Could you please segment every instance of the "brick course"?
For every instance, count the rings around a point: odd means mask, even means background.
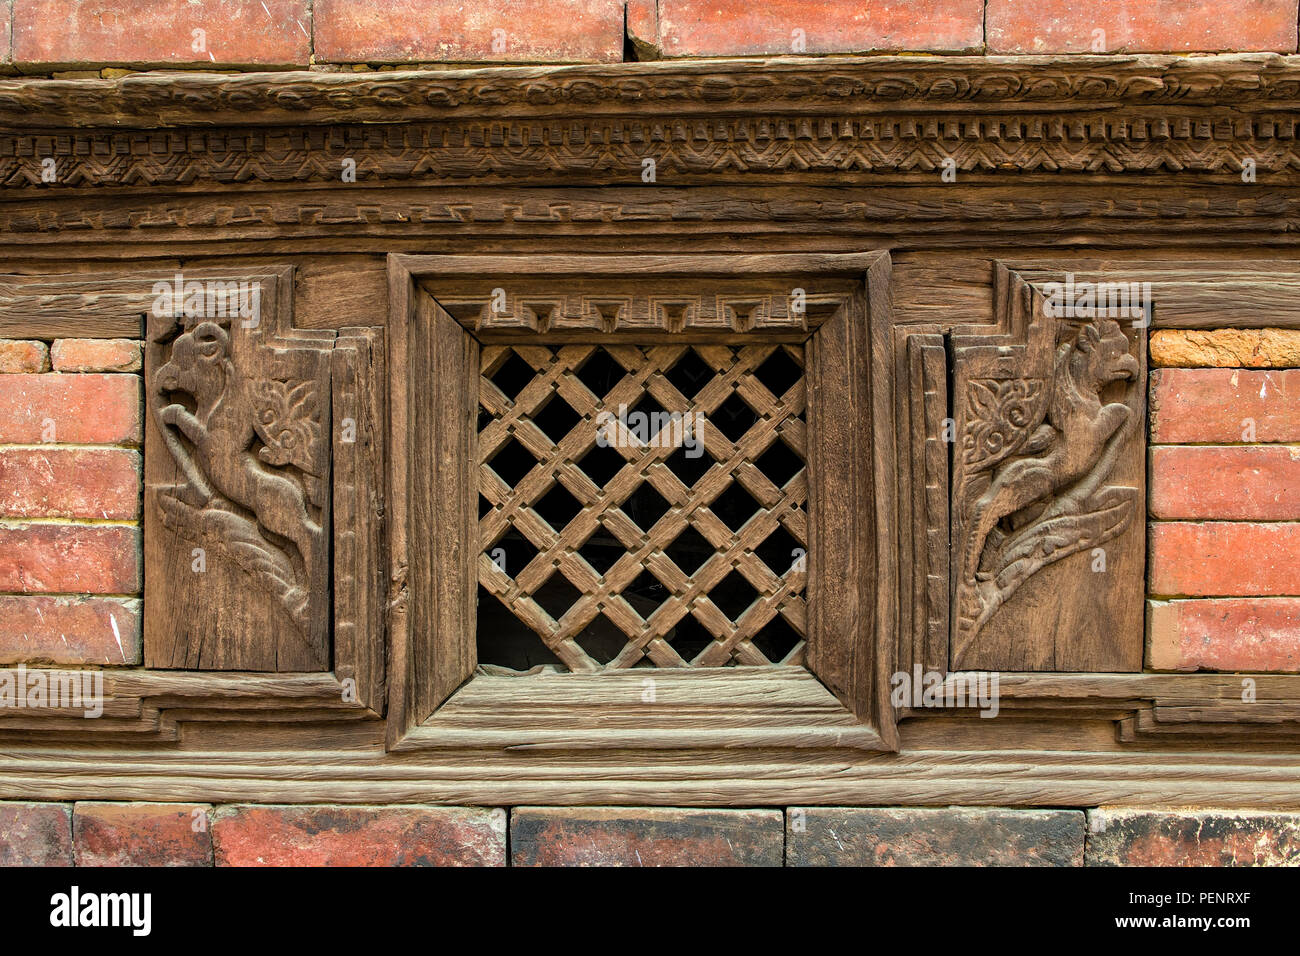
[[[619,62],[629,58],[839,54],[859,52],[971,52],[996,54],[1297,52],[1297,0],[1151,0],[1138,4],[1105,0],[1087,6],[1060,0],[904,0],[870,4],[847,0],[777,0],[760,6],[736,0],[491,0],[475,4],[433,4],[410,0],[314,0],[133,0],[130,8],[110,0],[16,0],[0,10],[12,28],[0,32],[0,61],[25,71],[115,75],[119,68],[304,68],[320,64],[375,64]]]
[[[51,446],[46,448],[0,448],[0,518],[60,517],[105,520],[132,520],[140,517],[141,456],[138,451],[118,448],[85,449]]]
[[[780,866],[782,862],[782,818],[780,810],[706,810],[662,808],[558,808],[522,807],[511,812],[511,864],[519,866]]]
[[[1293,51],[1297,43],[1297,3],[1293,0],[1246,0],[1228,4],[1218,0],[1143,0],[1138,4],[1123,0],[1097,0],[1084,4],[1068,0],[988,0],[986,11],[988,53],[1009,54],[1228,51]]]
[[[1200,369],[1156,369],[1150,375],[1150,417],[1151,441],[1155,443],[1189,443],[1300,442],[1300,369],[1268,371],[1204,368]]]
[[[75,861],[77,866],[210,866],[212,862],[212,839],[208,816],[211,809],[207,805],[92,802],[79,802],[74,808]]]
[[[1150,488],[1149,507],[1152,517],[1163,519],[1199,519],[1277,521],[1300,519],[1300,446],[1157,446],[1150,450]]]
[[[932,809],[881,808],[792,808],[787,814],[787,863],[793,866],[1080,866],[1084,858],[1084,813],[1076,811],[958,808]]]
[[[1147,619],[1148,639],[1147,666],[1157,670],[1265,671],[1300,672],[1300,598],[1284,597],[1227,598],[1149,602]]]
[[[1300,865],[1300,814],[1213,810],[1179,811],[1102,808],[1088,811],[1087,863],[1091,866],[1221,866]]]
[[[54,342],[49,350],[54,371],[65,372],[139,372],[142,366],[141,342],[124,339],[61,339]]]
[[[219,808],[214,815],[215,863],[224,866],[449,866],[504,865],[506,861],[506,835],[505,812],[470,808],[440,807],[256,806],[242,805]]]
[[[17,593],[100,594],[134,594],[139,592],[141,581],[140,530],[135,527],[107,525],[30,524],[0,527],[0,592]]]
[[[307,0],[133,0],[128,4],[110,0],[16,0],[13,6],[13,60],[23,66],[91,64],[100,65],[191,65],[203,68],[244,65],[307,65],[311,54],[311,23]]]
[[[1156,522],[1150,527],[1149,592],[1160,596],[1209,596],[1300,595],[1300,523],[1192,522]]]
[[[140,444],[143,438],[140,376],[127,374],[16,374],[5,376],[0,394],[0,443]]]

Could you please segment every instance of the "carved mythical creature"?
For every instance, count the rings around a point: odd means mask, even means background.
[[[152,405],[163,439],[188,481],[164,491],[160,499],[167,525],[192,538],[213,542],[277,596],[294,621],[305,631],[310,582],[314,579],[323,529],[308,511],[308,494],[317,490],[310,470],[320,425],[311,419],[312,386],[245,376],[232,359],[230,332],[216,321],[201,320],[173,340],[169,359],[154,372]],[[180,392],[193,397],[194,411],[170,397]],[[286,470],[267,466],[295,465],[303,471],[302,483]],[[170,430],[173,426],[188,440],[188,449]]]
[[[967,509],[958,598],[959,634],[959,655],[987,620],[1031,574],[1047,564],[1120,534],[1130,519],[1128,489],[1098,488],[1114,466],[1118,450],[1137,414],[1124,402],[1102,403],[1101,392],[1110,382],[1138,380],[1139,366],[1129,351],[1129,341],[1113,319],[1082,326],[1076,336],[1057,346],[1046,401],[1031,402],[1037,388],[1007,389],[1001,404],[1016,407],[1001,410],[989,399],[991,383],[971,382],[973,404],[977,417],[1015,418],[1036,404],[1033,420],[1014,422],[1018,436],[989,455],[989,448],[967,447],[967,464],[985,473],[986,488],[972,482],[975,494]],[[975,431],[987,422],[977,420],[971,427]]]

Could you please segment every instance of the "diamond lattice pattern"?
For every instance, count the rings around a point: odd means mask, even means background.
[[[760,665],[796,661],[802,653],[806,624],[804,552],[808,541],[804,356],[799,345],[568,346],[487,346],[482,349],[479,422],[480,582],[573,673],[607,668]],[[656,435],[636,433],[637,411],[668,427]],[[598,442],[599,426],[622,412],[631,429],[613,423]],[[684,435],[680,422],[694,419],[695,431]],[[691,455],[692,439],[703,445],[698,457]],[[664,413],[684,416],[674,423]]]

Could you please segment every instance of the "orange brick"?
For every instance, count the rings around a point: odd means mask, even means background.
[[[1262,371],[1234,369],[1161,369],[1152,371],[1150,378],[1150,401],[1151,441],[1155,443],[1274,442],[1300,441],[1300,369]]]
[[[140,600],[80,596],[0,595],[0,663],[85,664],[112,666],[141,664]]]
[[[619,62],[623,59],[624,31],[624,4],[610,0],[497,0],[493,3],[465,4],[430,3],[425,0],[390,0],[381,4],[368,0],[315,0],[315,57],[322,62],[496,61],[513,62]]]
[[[1300,447],[1259,445],[1204,446],[1156,446],[1150,449],[1150,512],[1153,517],[1164,519],[1286,520],[1300,518]]]
[[[16,340],[0,340],[0,374],[23,373],[37,373],[46,371],[50,368],[48,349],[45,343],[38,341]]]
[[[504,813],[475,808],[402,806],[376,807],[324,806],[225,806],[216,811],[213,830],[217,865],[227,866],[385,866],[408,865],[466,866],[501,866],[505,864],[506,840]]]
[[[1258,523],[1212,522],[1205,523],[1155,522],[1150,527],[1149,589],[1151,594],[1163,597],[1184,596],[1300,596],[1300,523]]]
[[[130,4],[109,0],[13,0],[13,60],[20,65],[160,65],[191,64],[203,67],[249,65],[308,65],[311,51],[311,23],[307,0],[131,0]]]
[[[208,820],[210,806],[197,804],[163,804],[78,802],[74,807],[73,822],[75,866],[212,866],[212,841]]]
[[[117,448],[90,449],[51,447],[42,449],[0,448],[0,517],[60,517],[127,520],[138,518],[140,513],[141,457],[137,451]]]
[[[1187,670],[1292,672],[1300,671],[1300,598],[1285,597],[1229,598],[1148,602],[1148,664],[1154,670]]]
[[[92,374],[76,375],[49,374],[6,375],[0,390],[0,443],[25,443],[139,444],[142,436],[141,379],[135,375]]]
[[[49,524],[30,524],[0,528],[0,592],[78,594],[134,594],[140,591],[141,566],[139,529],[134,527]]]
[[[54,341],[50,354],[54,370],[61,372],[138,372],[142,366],[141,346],[138,341],[127,339],[62,339]]]
[[[745,0],[659,0],[660,45],[665,56],[704,56],[807,53],[814,54],[879,50],[954,51],[975,50],[983,46],[983,0],[913,0],[907,3],[864,3],[859,0],[773,0],[759,5]]]
[[[1295,54],[1297,47],[1297,0],[1140,0],[1093,0],[1088,4],[1070,0],[988,0],[986,17],[989,54],[1032,54],[1108,52],[1180,52],[1271,51]],[[1104,39],[1093,31],[1103,31]]]

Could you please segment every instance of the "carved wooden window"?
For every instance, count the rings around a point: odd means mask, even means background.
[[[393,257],[394,318],[389,338],[394,447],[392,557],[403,589],[393,628],[394,659],[407,676],[389,733],[395,746],[437,745],[466,736],[536,742],[551,732],[588,732],[594,746],[686,746],[705,738],[753,742],[840,740],[880,748],[893,730],[881,721],[882,577],[872,573],[889,497],[876,490],[873,454],[885,455],[892,423],[871,408],[869,269],[882,260],[868,255],[743,257]],[[681,707],[704,708],[683,720]]]
[[[806,626],[805,577],[807,538],[803,346],[779,343],[736,347],[721,344],[494,346],[481,349],[479,445],[480,545],[477,636],[479,663],[525,670],[541,662],[579,673],[608,668],[801,663]]]

